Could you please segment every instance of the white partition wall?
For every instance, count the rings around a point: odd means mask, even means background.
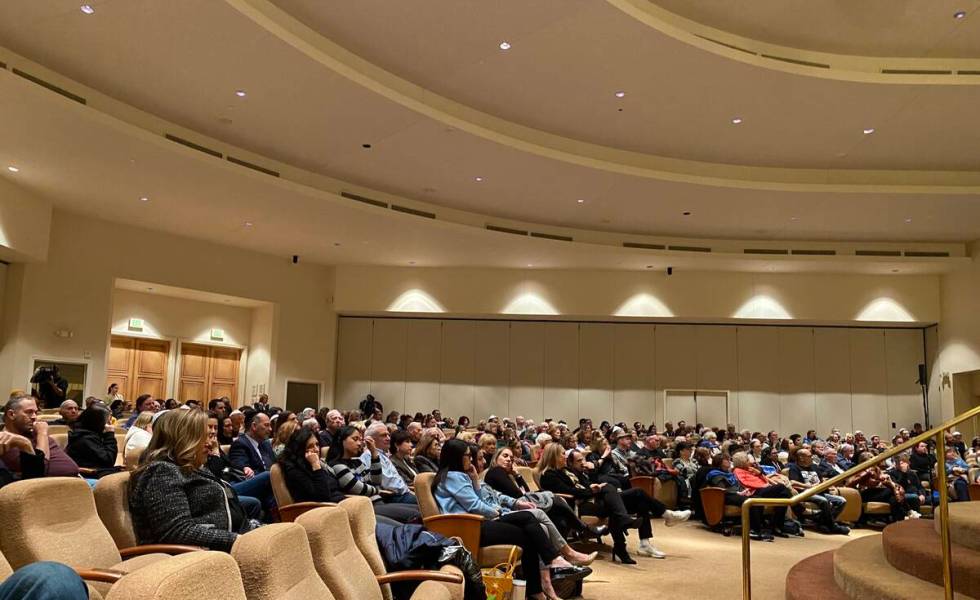
[[[831,427],[887,436],[922,419],[921,397],[916,380],[918,363],[924,362],[923,334],[920,329],[842,328],[621,323],[598,323],[341,317],[339,326],[336,392],[340,408],[354,408],[367,392],[373,393],[389,411],[428,412],[435,408],[454,418],[464,414],[477,421],[493,414],[541,419],[547,416],[574,424],[581,417],[603,420],[664,424],[685,410],[684,399],[698,390],[717,392],[718,403],[726,392],[728,421],[743,429],[802,433],[811,428],[825,435]],[[722,419],[721,403],[709,411]],[[672,391],[672,403],[668,412],[666,391]]]

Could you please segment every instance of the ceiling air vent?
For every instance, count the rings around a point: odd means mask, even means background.
[[[226,157],[228,161],[241,166],[266,174],[275,177],[280,177],[280,173],[276,171],[233,157],[229,155]]]
[[[546,233],[536,232],[530,232],[530,236],[533,237],[547,239],[562,241],[566,241],[570,242],[573,241],[573,237]]]
[[[789,254],[789,250],[781,249],[775,249],[757,248],[755,249],[744,249],[742,253],[747,254],[775,255],[784,255]]]
[[[220,158],[223,158],[222,153],[217,151],[171,134],[165,134],[165,137],[169,140],[190,148],[209,155]]]
[[[980,70],[959,70],[956,74],[963,75],[980,75]]]
[[[792,255],[801,255],[824,256],[828,256],[837,255],[835,250],[806,249],[800,249],[798,250],[792,250]]]
[[[665,250],[667,246],[660,244],[651,244],[635,242],[623,242],[623,247],[628,248],[644,249],[655,250]]]
[[[345,198],[378,207],[384,208],[388,208],[388,204],[380,201],[356,194],[344,191],[341,191],[340,195]]]
[[[678,246],[672,245],[667,248],[672,251],[697,252],[711,253],[712,249],[707,247],[685,246]]]
[[[761,54],[762,57],[788,63],[811,67],[829,69],[831,65],[827,64],[785,57],[781,57],[773,55]]]
[[[13,73],[38,85],[83,105],[88,104],[85,98],[71,92],[52,83],[46,81],[16,68],[12,68]]]
[[[949,252],[941,251],[905,251],[903,256],[910,257],[948,257],[950,256]]]
[[[1,61],[0,62],[0,68],[5,69],[7,68],[7,64],[5,62]]]
[[[488,224],[484,227],[488,230],[505,233],[516,235],[527,236],[528,232],[526,231]]]
[[[891,257],[902,256],[902,253],[899,251],[881,250],[857,250],[854,255],[861,256],[884,256]]]
[[[725,47],[742,52],[753,55],[758,55],[755,51],[750,50],[717,40],[703,36],[697,35],[697,37],[724,47]]]
[[[435,213],[433,213],[416,209],[392,204],[390,208],[395,211],[408,214],[431,219],[435,219],[436,217]]]
[[[882,69],[881,73],[886,74],[909,75],[950,75],[954,72],[950,70],[911,69]]]

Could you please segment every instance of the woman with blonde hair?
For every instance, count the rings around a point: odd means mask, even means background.
[[[274,436],[272,443],[274,455],[278,457],[286,446],[293,433],[300,428],[299,422],[295,420],[291,420],[282,424],[277,430]]]
[[[152,420],[154,413],[147,411],[142,411],[126,434],[123,454],[125,458],[130,452],[138,450],[141,451],[146,448],[150,441],[152,432]]]
[[[229,552],[238,535],[258,527],[257,515],[248,513],[240,502],[235,491],[203,467],[207,459],[209,439],[208,414],[199,410],[179,410],[166,413],[154,422],[151,440],[141,456],[140,465],[131,475],[129,489],[129,507],[138,544],[185,544]]]

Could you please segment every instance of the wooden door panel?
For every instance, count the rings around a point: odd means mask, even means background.
[[[107,371],[124,373],[129,371],[132,361],[132,354],[134,346],[134,339],[116,336],[112,336],[108,358],[106,366]]]
[[[144,377],[155,376],[162,378],[166,375],[169,352],[169,343],[165,341],[151,340],[140,340],[137,344],[137,357],[136,368],[139,375]]]
[[[238,376],[240,351],[236,349],[216,348],[212,348],[211,380],[216,382],[231,383],[237,382]]]
[[[106,378],[106,391],[110,385],[114,383],[118,385],[120,393],[122,394],[126,400],[130,400],[132,397],[132,391],[130,388],[131,379],[128,374],[117,374],[107,373]]]
[[[179,388],[178,399],[181,403],[191,399],[201,400],[205,406],[208,399],[206,393],[206,384],[203,382],[190,381],[182,379]]]
[[[226,396],[236,402],[236,385],[224,383],[211,382],[208,399],[218,398]]]
[[[136,380],[136,386],[135,391],[137,396],[145,394],[149,394],[154,398],[163,398],[166,392],[164,381],[162,378],[151,377],[151,378],[138,377]]]
[[[187,344],[181,345],[181,379],[206,379],[208,375],[209,359],[209,348],[206,346]]]
[[[226,396],[237,401],[237,389],[241,350],[232,348],[214,347],[194,344],[186,344],[181,346],[180,400],[195,399],[205,402],[217,397]]]

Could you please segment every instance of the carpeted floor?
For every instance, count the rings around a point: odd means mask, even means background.
[[[628,566],[611,562],[609,546],[590,548],[600,550],[600,557],[592,565],[594,572],[585,582],[582,598],[589,600],[637,600],[649,598],[688,598],[711,597],[718,600],[735,600],[741,598],[741,546],[739,537],[726,537],[709,531],[700,524],[691,522],[667,529],[660,520],[654,521],[655,545],[669,556],[662,560],[640,557],[634,553],[638,540],[634,531],[628,538],[630,550],[638,564]],[[838,547],[850,539],[879,532],[869,529],[853,530],[849,536],[828,536],[807,530],[804,538],[778,539],[774,542],[752,542],[753,600],[784,600],[786,574],[793,564],[805,557]],[[584,551],[589,547],[582,545],[578,548]]]

